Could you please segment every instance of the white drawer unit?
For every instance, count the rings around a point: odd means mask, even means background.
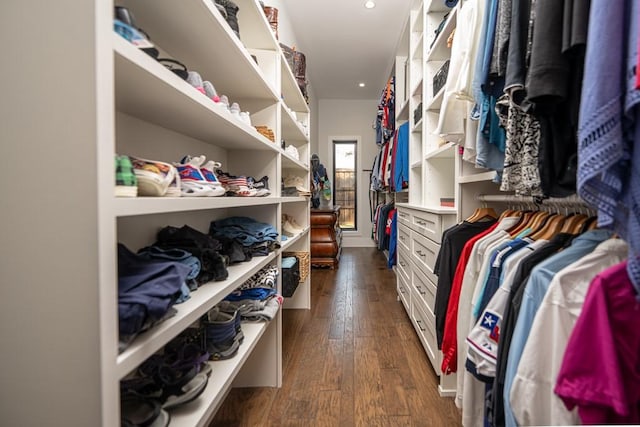
[[[418,211],[413,213],[411,218],[412,222],[412,229],[438,243],[441,243],[442,233],[442,218],[440,215]]]
[[[403,248],[407,253],[410,252],[410,245],[411,233],[410,229],[409,229],[405,227],[398,227],[398,247]]]
[[[436,291],[436,285],[422,273],[420,269],[412,265],[411,272],[411,284],[415,292],[416,297],[420,299],[426,308],[433,314],[434,310]]]
[[[412,216],[410,210],[402,208],[398,208],[397,213],[398,224],[402,224],[407,226],[411,226]]]
[[[424,310],[421,305],[412,300],[411,305],[412,311],[411,318],[418,335],[437,375],[441,375],[441,371],[440,368],[442,359],[441,352],[438,350],[435,332],[435,319],[433,315]]]
[[[413,232],[411,242],[411,258],[418,268],[422,270],[427,277],[431,279],[435,283],[437,283],[437,277],[434,273],[434,266],[440,247],[439,245],[419,234]]]
[[[403,276],[399,275],[397,279],[397,290],[399,299],[403,304],[406,310],[409,314],[411,311],[411,295],[412,293],[410,288]]]
[[[398,259],[397,263],[396,268],[399,273],[403,278],[407,284],[411,284],[410,262],[410,258],[409,253],[405,251],[401,248],[398,248]]]
[[[438,350],[435,329],[435,317],[434,313],[436,292],[438,279],[434,272],[434,267],[440,248],[444,231],[454,225],[456,217],[452,212],[445,212],[441,210],[430,210],[406,205],[398,207],[398,246],[397,287],[400,301],[401,299],[427,354],[436,374],[440,376],[439,387],[439,393],[443,396],[450,396],[455,393],[456,381],[456,375],[441,375],[441,368],[442,352]]]

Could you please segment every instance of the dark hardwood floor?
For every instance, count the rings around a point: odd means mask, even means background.
[[[460,426],[460,415],[451,398],[441,398],[437,391],[437,378],[402,305],[396,298],[394,273],[387,269],[384,255],[372,248],[344,248],[338,270],[312,269],[312,310],[283,310],[283,388],[233,389],[209,426],[328,426]]]

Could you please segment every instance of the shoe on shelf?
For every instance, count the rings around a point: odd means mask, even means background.
[[[164,196],[168,189],[176,174],[176,170],[170,164],[158,161],[144,159],[135,157],[131,157],[134,171],[138,185],[138,196]]]
[[[227,96],[225,95],[221,95],[220,98],[220,105],[223,106],[224,109],[230,112],[229,107],[229,101]]]
[[[133,169],[133,165],[128,156],[120,155],[116,154],[115,159],[116,184],[115,189],[115,197],[136,197],[138,193],[137,180]]]
[[[203,84],[203,88],[207,97],[208,97],[216,103],[220,103],[220,98],[217,93],[212,83],[208,81],[204,81]]]
[[[248,112],[240,112],[240,119],[246,124],[250,126],[252,126],[250,115],[250,113]]]
[[[227,313],[223,313],[217,309],[213,309],[206,314],[202,320],[202,324],[205,334],[206,351],[210,354],[210,360],[225,360],[234,357],[237,353],[240,343],[239,337],[237,339],[236,323],[237,311],[233,316]]]
[[[288,224],[290,228],[294,230],[298,233],[303,231],[305,229],[301,226],[300,226],[292,216],[287,214],[282,214],[282,220],[283,224],[286,223]]]
[[[164,196],[165,197],[181,197],[181,182],[179,173],[178,173],[176,168],[172,165],[171,167],[175,169],[175,176],[173,180],[167,189],[167,191]]]
[[[234,117],[235,118],[238,120],[241,120],[240,115],[241,110],[239,105],[237,102],[233,102],[229,108],[229,110]]]
[[[289,155],[291,157],[297,160],[301,160],[299,158],[299,153],[296,147],[292,145],[288,145],[285,149],[285,153]]]
[[[209,197],[219,195],[219,191],[215,191],[202,174],[200,170],[200,166],[204,160],[204,156],[197,157],[185,156],[180,163],[173,163],[179,172],[181,183],[181,193],[183,197]]]
[[[203,94],[206,95],[206,93],[204,87],[203,88],[204,83],[199,73],[195,71],[189,71],[188,73],[187,82],[190,84],[197,90]]]
[[[294,176],[288,176],[284,178],[284,187],[295,187],[298,192],[302,194],[310,194],[309,189],[305,185],[305,181],[302,177]]]
[[[210,160],[200,167],[200,169],[207,182],[213,187],[222,187],[222,185],[217,177],[215,173],[216,168],[221,167],[221,163],[213,161],[214,160]]]

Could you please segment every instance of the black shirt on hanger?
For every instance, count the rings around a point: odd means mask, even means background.
[[[462,251],[467,241],[495,224],[496,220],[492,220],[477,222],[470,222],[464,221],[459,225],[451,227],[448,232],[444,234],[441,248],[438,255],[437,271],[438,279],[434,310],[436,327],[437,345],[441,350],[447,310],[453,280],[458,262]]]

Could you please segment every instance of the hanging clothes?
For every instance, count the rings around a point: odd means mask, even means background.
[[[620,239],[608,239],[597,246],[594,251],[566,267],[554,276],[535,316],[531,328],[530,335],[524,347],[511,390],[511,405],[519,425],[570,425],[580,423],[576,411],[570,412],[559,398],[553,394],[553,390],[571,332],[576,322],[593,278],[606,269],[625,260],[628,252],[628,245]]]
[[[640,335],[636,326],[640,323],[640,312],[635,296],[635,291],[628,275],[626,261],[604,271],[595,278],[588,290],[583,309],[571,334],[557,380],[555,391],[570,409],[577,406],[581,421],[585,424],[640,424],[640,374],[638,370],[640,363]],[[595,365],[602,369],[592,369]],[[599,340],[593,339],[595,334]]]

